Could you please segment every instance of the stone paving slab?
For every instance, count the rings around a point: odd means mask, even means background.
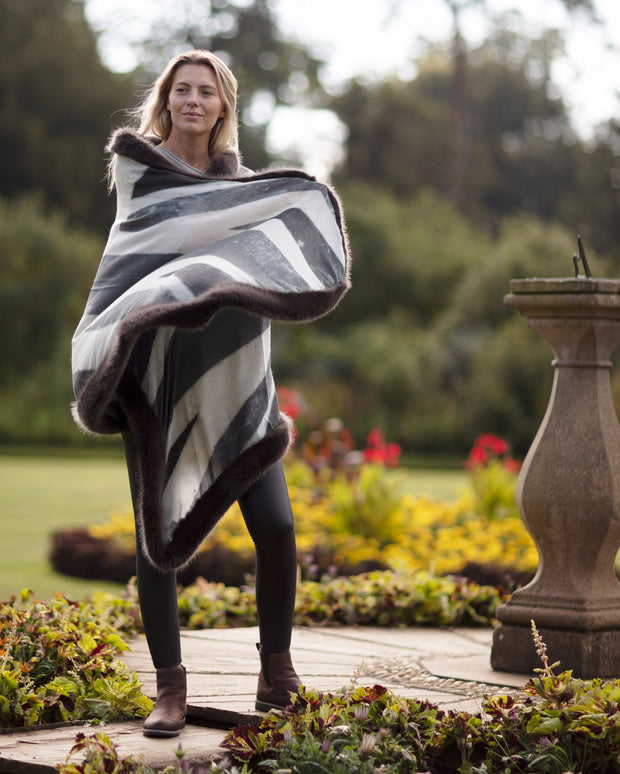
[[[493,671],[489,663],[488,654],[456,656],[452,658],[438,657],[421,658],[420,665],[437,677],[447,677],[467,681],[472,679],[472,675],[475,676],[475,681],[483,685],[494,686],[498,685],[515,688],[523,688],[529,677],[525,675],[505,672],[500,673]]]
[[[90,735],[103,730],[117,747],[121,757],[142,757],[151,767],[162,769],[175,762],[175,754],[181,741],[183,749],[187,751],[187,758],[195,765],[206,764],[223,753],[220,744],[225,735],[226,730],[187,725],[180,737],[167,739],[145,738],[141,731],[142,721],[110,724],[102,727],[87,727],[73,725],[39,731],[18,731],[0,736],[0,774],[57,774],[56,766],[65,760],[75,742],[76,735],[80,732]]]
[[[528,676],[494,672],[490,668],[491,629],[459,629],[348,627],[297,627],[293,631],[292,649],[295,666],[304,684],[327,692],[336,692],[353,684],[364,685],[380,684],[404,697],[429,701],[445,710],[479,712],[484,694],[516,692],[526,684]],[[141,722],[111,724],[102,728],[118,746],[121,755],[143,755],[147,765],[161,768],[173,762],[180,743],[189,763],[195,765],[203,764],[222,755],[220,744],[228,728],[236,725],[259,722],[262,715],[253,709],[259,664],[255,643],[258,639],[258,628],[182,631],[182,654],[188,677],[188,724],[179,737],[167,740],[146,738],[141,731]],[[74,726],[52,729],[14,732],[0,735],[0,774],[51,774],[68,753],[78,732],[94,733],[99,729]],[[145,640],[142,636],[131,643],[131,651],[123,655],[123,660],[142,682],[144,692],[155,697],[155,677]]]
[[[328,643],[330,652],[339,649],[336,643],[340,641],[340,649],[350,653],[352,640],[357,652],[362,652],[361,648],[368,647],[367,653],[381,657],[390,653],[395,654],[400,652],[460,654],[467,653],[490,653],[492,634],[491,630],[457,629],[435,629],[420,627],[408,628],[354,627],[316,627],[318,628],[296,629],[294,633],[294,644],[303,645],[305,639],[312,644]]]

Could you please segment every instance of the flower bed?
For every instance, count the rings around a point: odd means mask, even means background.
[[[556,675],[547,658],[545,647],[533,625],[533,638],[544,665],[526,685],[521,696],[494,695],[481,698],[481,713],[442,711],[429,702],[403,698],[380,686],[357,686],[354,680],[348,690],[335,694],[302,688],[287,709],[266,714],[259,726],[240,726],[230,731],[224,740],[222,757],[207,770],[224,774],[256,774],[267,771],[284,773],[329,772],[333,774],[416,774],[517,774],[523,772],[555,773],[612,774],[620,769],[619,737],[620,731],[620,680],[575,680],[568,671]],[[89,735],[80,732],[68,761],[59,767],[59,774],[87,774],[103,771],[131,774],[156,774],[137,757],[122,758],[105,733]],[[186,763],[181,743],[166,773],[173,774],[205,772],[204,766],[194,770]]]
[[[77,602],[58,595],[50,605],[34,600],[31,592],[26,591],[10,601],[0,605],[0,728],[17,727],[80,720],[102,723],[147,716],[152,708],[152,701],[142,694],[139,681],[117,657],[128,648],[123,637],[135,634],[139,627],[136,603],[100,595],[87,602]]]
[[[537,551],[517,512],[514,497],[517,465],[505,452],[505,442],[488,435],[481,436],[467,463],[472,488],[453,503],[407,493],[402,472],[392,470],[396,451],[376,433],[371,434],[371,444],[363,453],[354,452],[342,426],[330,425],[323,435],[331,434],[328,444],[312,434],[295,456],[286,460],[286,471],[295,520],[302,578],[318,580],[325,574],[354,575],[371,570],[389,569],[409,573],[428,570],[434,574],[465,574],[472,579],[512,589],[531,577],[537,565]],[[51,560],[57,572],[126,582],[134,573],[135,539],[133,514],[114,512],[107,521],[83,530],[67,531],[54,535]],[[242,585],[254,570],[254,548],[236,503],[205,541],[195,560],[179,576],[180,584],[189,585],[199,577],[229,585]]]
[[[29,590],[0,605],[0,729],[80,720],[93,723],[102,723],[147,716],[153,704],[142,692],[136,675],[130,673],[118,656],[128,648],[125,639],[141,631],[135,586],[131,583],[124,598],[98,593],[89,600],[78,602],[59,595],[49,604],[37,601]],[[436,578],[424,572],[410,577],[384,571],[350,579],[337,578],[325,583],[305,581],[299,585],[295,617],[296,625],[365,625],[384,626],[439,625],[490,626],[501,598],[496,588],[484,587],[456,578]],[[179,591],[180,620],[184,627],[195,629],[257,625],[254,589],[231,587],[202,581]]]

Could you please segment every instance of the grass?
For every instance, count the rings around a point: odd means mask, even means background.
[[[32,588],[38,598],[47,601],[58,591],[81,600],[96,588],[119,592],[123,586],[113,583],[80,579],[57,574],[52,569],[48,559],[51,535],[59,529],[74,526],[78,527],[105,521],[112,510],[126,510],[130,505],[129,488],[122,452],[104,449],[103,456],[96,457],[91,450],[77,457],[73,451],[43,450],[38,454],[33,451],[0,455],[0,528],[2,536],[3,557],[0,566],[0,600],[6,600],[24,588]],[[414,493],[425,493],[444,500],[451,500],[458,496],[465,485],[465,476],[461,470],[404,470],[407,488]]]
[[[32,588],[39,599],[49,600],[57,590],[82,599],[93,589],[95,582],[61,575],[54,573],[47,559],[52,532],[69,526],[81,526],[105,520],[111,510],[127,508],[130,501],[126,470],[121,456],[99,458],[87,457],[18,456],[0,456],[0,528],[2,536],[3,557],[0,567],[0,600],[5,600],[23,588]],[[121,585],[96,581],[96,587],[120,591]]]

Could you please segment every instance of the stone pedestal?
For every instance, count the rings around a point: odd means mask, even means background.
[[[496,670],[527,673],[542,665],[534,649],[530,623],[533,619],[546,644],[551,662],[560,661],[560,670],[572,669],[576,677],[620,677],[620,584],[614,570],[614,560],[620,544],[620,428],[613,405],[609,381],[610,357],[620,339],[620,281],[616,280],[578,279],[529,279],[512,281],[504,304],[519,311],[550,346],[554,354],[554,381],[548,409],[520,472],[516,496],[519,512],[539,551],[539,566],[534,579],[498,608],[499,625],[494,634],[490,665]]]

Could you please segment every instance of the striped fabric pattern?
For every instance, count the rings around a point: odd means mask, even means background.
[[[290,440],[289,421],[279,410],[270,361],[270,320],[308,321],[331,310],[349,286],[348,253],[341,212],[336,196],[328,187],[297,171],[280,171],[238,178],[210,177],[185,172],[175,166],[147,140],[125,130],[114,137],[114,176],[118,205],[116,217],[82,317],[72,340],[72,365],[75,396],[73,415],[83,430],[98,434],[116,434],[128,426],[140,450],[138,527],[145,551],[155,566],[165,569],[184,566],[231,503],[287,450]]]

